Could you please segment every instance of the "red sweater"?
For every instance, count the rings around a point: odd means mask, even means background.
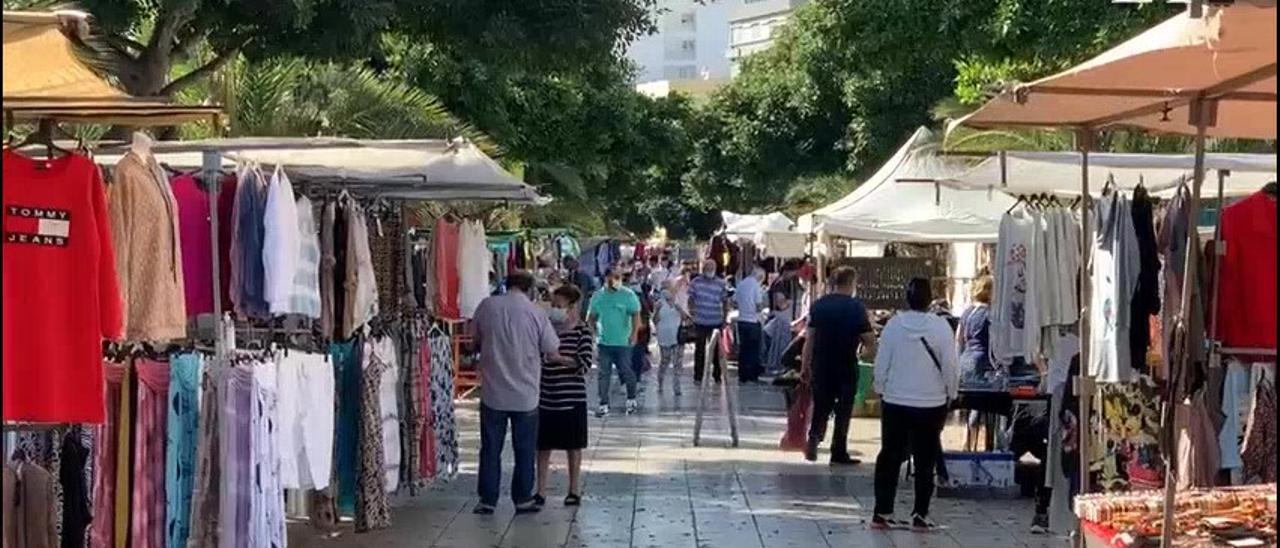
[[[85,156],[70,155],[49,161],[31,159],[6,149],[3,153],[3,200],[4,218],[3,283],[3,420],[42,423],[102,423],[105,415],[102,340],[119,338],[121,329],[121,294],[117,282],[104,187],[98,167]]]
[[[1217,301],[1217,338],[1225,347],[1276,348],[1277,310],[1277,208],[1275,199],[1262,192],[1258,192],[1223,209],[1221,221],[1221,238],[1226,250],[1221,257]]]

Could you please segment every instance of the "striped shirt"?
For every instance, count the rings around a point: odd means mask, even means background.
[[[704,327],[721,327],[725,321],[724,312],[724,303],[727,297],[727,289],[725,281],[717,277],[711,276],[699,275],[690,282],[689,289],[689,297],[690,311],[695,324]]]
[[[593,360],[593,346],[592,335],[585,325],[581,323],[569,330],[559,333],[559,354],[564,357],[573,359],[573,365],[543,362],[540,387],[540,409],[552,411],[566,411],[586,403],[586,374]]]

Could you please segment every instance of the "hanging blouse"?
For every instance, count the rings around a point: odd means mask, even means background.
[[[466,221],[461,226],[459,238],[458,263],[460,313],[463,318],[471,318],[481,302],[490,295],[490,276],[493,261],[488,249],[483,225],[476,221]]]
[[[234,225],[232,255],[232,287],[237,315],[246,318],[267,318],[269,311],[266,295],[263,251],[265,232],[265,212],[267,197],[267,190],[261,173],[254,166],[241,169],[234,208]]]
[[[369,242],[369,233],[366,216],[363,209],[352,200],[347,207],[347,228],[345,272],[345,298],[343,332],[344,338],[351,336],[378,314],[378,291]]]
[[[140,359],[136,361],[137,387],[136,427],[134,440],[133,479],[131,514],[131,546],[137,548],[165,548],[165,541],[165,452],[170,368],[168,363]]]
[[[299,252],[290,298],[289,312],[313,319],[321,319],[323,311],[320,274],[321,268],[321,253],[320,234],[316,225],[312,203],[306,196],[299,196],[296,202]]]
[[[293,313],[291,300],[300,251],[299,216],[292,185],[278,164],[267,185],[267,195],[263,220],[264,226],[262,256],[264,271],[264,295],[272,315]]]
[[[461,319],[459,300],[459,258],[460,230],[458,226],[440,217],[436,222],[432,238],[432,250],[434,277],[434,283],[428,290],[433,290],[436,314],[445,319]]]

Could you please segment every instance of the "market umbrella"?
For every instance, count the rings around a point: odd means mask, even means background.
[[[1208,136],[1265,139],[1276,138],[1276,13],[1274,0],[1238,0],[1230,6],[1207,6],[1199,18],[1188,10],[1099,55],[1066,71],[1009,89],[957,123],[973,127],[1072,127],[1090,129],[1125,126],[1157,132],[1193,135],[1197,132],[1190,111],[1196,98],[1217,102],[1216,120],[1209,120],[1205,132]]]

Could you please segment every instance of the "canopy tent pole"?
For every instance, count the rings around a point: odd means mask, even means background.
[[[1176,454],[1172,440],[1176,438],[1175,411],[1182,398],[1182,368],[1188,364],[1196,344],[1203,345],[1203,341],[1194,341],[1185,335],[1193,300],[1193,291],[1197,291],[1198,224],[1201,190],[1205,178],[1204,166],[1206,131],[1216,117],[1217,101],[1206,100],[1203,95],[1194,99],[1189,110],[1191,122],[1197,128],[1194,143],[1195,161],[1192,190],[1188,208],[1190,228],[1187,235],[1187,248],[1181,300],[1180,321],[1184,329],[1182,357],[1175,361],[1170,382],[1169,395],[1162,420],[1165,439],[1169,442],[1165,450],[1164,499],[1161,544],[1161,548],[1172,548],[1176,485]]]
[[[1090,436],[1086,435],[1090,421],[1090,411],[1093,380],[1089,375],[1090,341],[1089,320],[1092,264],[1090,250],[1093,237],[1090,225],[1090,214],[1091,202],[1089,168],[1089,153],[1095,147],[1096,135],[1090,127],[1077,131],[1077,146],[1081,154],[1081,250],[1083,261],[1078,279],[1080,304],[1080,316],[1078,325],[1079,359],[1078,381],[1075,388],[1079,406],[1077,424],[1080,494],[1089,494],[1089,448]],[[1085,543],[1078,519],[1076,525],[1075,545],[1080,548]]]

